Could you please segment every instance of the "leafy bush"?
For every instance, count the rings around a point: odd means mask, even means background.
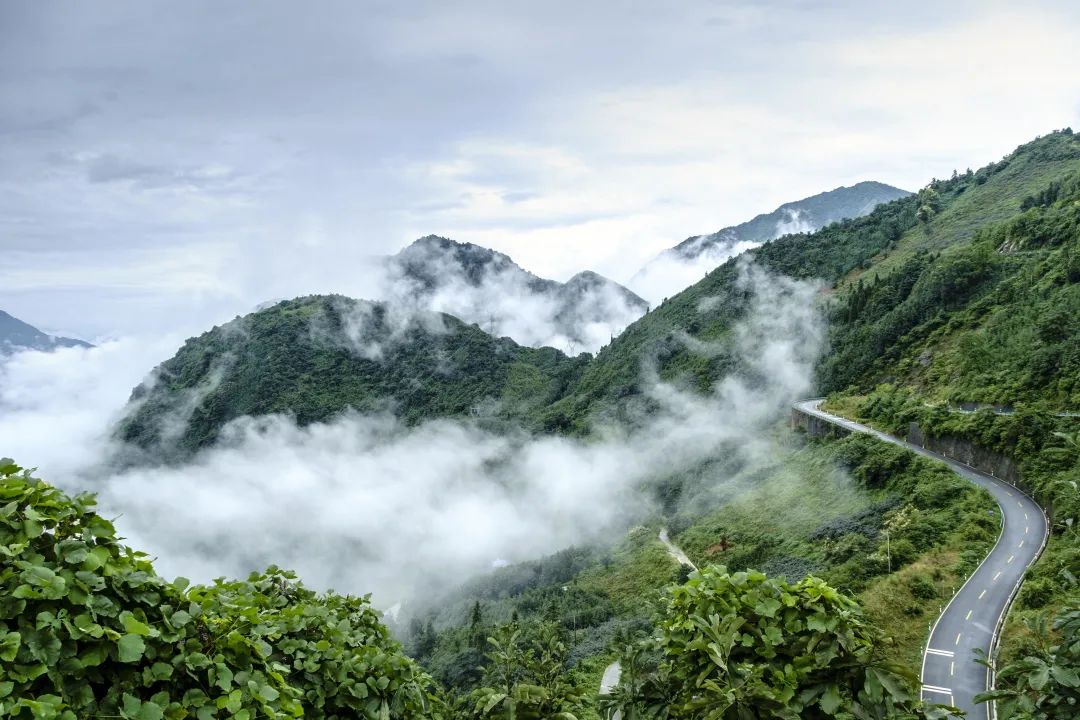
[[[654,672],[640,672],[632,655],[624,660],[632,669],[623,688],[613,694],[609,703],[626,717],[649,717],[739,719],[749,718],[922,717],[940,712],[926,709],[917,698],[914,673],[882,660],[883,637],[865,621],[857,604],[819,579],[808,577],[793,585],[755,571],[729,574],[724,567],[711,566],[693,574],[687,583],[673,589],[653,645],[663,658]]]
[[[997,678],[1006,688],[975,696],[978,703],[997,699],[1001,716],[1026,720],[1073,720],[1080,715],[1080,609],[1073,607],[1063,611],[1054,619],[1051,633],[1045,613],[1029,619],[1028,627],[1041,644],[1034,653],[998,669]]]
[[[156,575],[146,555],[120,544],[112,524],[95,513],[92,494],[70,498],[6,460],[0,464],[0,618],[0,718],[73,718],[106,716],[145,720],[229,717],[241,718],[336,717],[440,717],[441,706],[426,675],[402,654],[365,598],[318,594],[304,588],[292,574],[274,568],[243,581],[218,581],[210,586],[189,586],[185,579],[168,582]]]

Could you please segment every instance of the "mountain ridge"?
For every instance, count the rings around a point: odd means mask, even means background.
[[[732,257],[782,236],[816,231],[834,222],[864,216],[881,204],[909,196],[910,192],[876,181],[863,181],[850,186],[842,186],[797,200],[784,203],[771,212],[759,214],[747,221],[704,235],[692,236],[665,250],[636,272],[627,284],[655,300],[675,294],[700,279],[703,273],[716,267]]]
[[[520,343],[533,347],[550,345],[574,355],[577,350],[594,351],[649,309],[648,303],[624,286],[596,272],[584,270],[563,283],[542,278],[517,265],[509,255],[471,243],[462,243],[437,235],[426,235],[384,260],[387,277],[383,296],[398,304],[418,309],[447,312],[467,322],[478,324],[492,334],[510,336]]]
[[[59,348],[70,347],[93,347],[90,343],[74,338],[50,335],[0,309],[0,355],[8,354],[25,349],[43,351],[51,351]]]

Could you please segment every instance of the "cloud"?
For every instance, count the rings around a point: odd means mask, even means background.
[[[597,351],[645,312],[646,304],[623,288],[596,274],[582,273],[562,284],[539,278],[520,268],[507,256],[474,246],[460,244],[440,238],[428,237],[420,240],[385,262],[376,297],[389,301],[393,313],[413,315],[421,311],[443,312],[479,326],[491,335],[510,337],[520,344],[535,347],[550,346],[572,355]]]
[[[219,575],[240,575],[271,562],[296,568],[312,585],[352,592],[372,592],[384,607],[416,592],[450,587],[497,562],[527,559],[573,544],[616,538],[630,521],[651,510],[651,497],[644,487],[649,481],[720,455],[758,462],[772,453],[767,429],[793,398],[805,394],[821,338],[821,318],[813,309],[814,285],[772,277],[747,266],[740,281],[754,299],[746,319],[732,335],[739,342],[732,349],[748,371],[722,380],[711,394],[703,396],[656,382],[648,390],[659,409],[637,428],[604,427],[591,441],[511,432],[494,434],[468,422],[438,420],[407,429],[388,416],[346,415],[334,421],[301,428],[282,415],[239,419],[229,426],[222,441],[183,466],[111,468],[103,463],[111,451],[107,433],[146,350],[135,343],[112,343],[93,350],[19,355],[5,366],[0,411],[4,440],[0,452],[41,468],[41,475],[69,489],[97,489],[105,514],[119,514],[118,526],[133,544],[158,556],[161,571],[202,580]]]
[[[218,323],[272,296],[333,291],[364,297],[352,271],[360,256],[391,252],[417,236],[436,233],[501,249],[541,276],[564,279],[587,267],[622,281],[675,240],[738,222],[797,197],[872,177],[904,188],[994,159],[1036,134],[1079,121],[1073,51],[1080,39],[1077,4],[1041,1],[1018,11],[1001,3],[909,3],[893,9],[855,3],[688,3],[632,14],[611,3],[538,5],[329,3],[305,14],[280,1],[223,9],[216,4],[151,2],[71,9],[40,3],[0,12],[0,232],[7,251],[19,250],[19,291],[7,290],[11,264],[0,262],[0,307],[85,336],[153,333],[153,320],[129,309],[149,305],[168,322],[197,313],[202,324]],[[146,253],[228,256],[235,261],[213,266],[209,283],[193,277],[197,303],[175,281],[160,290],[96,288],[90,276],[77,288],[49,271],[58,265],[74,273],[89,246],[112,273],[137,278]],[[89,159],[90,167],[58,167],[56,157]],[[319,225],[320,244],[301,241],[310,226]]]

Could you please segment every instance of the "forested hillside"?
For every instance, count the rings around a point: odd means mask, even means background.
[[[1080,140],[1069,131],[1049,135],[1022,146],[999,163],[932,183],[919,193],[880,206],[865,217],[833,224],[815,233],[785,236],[745,254],[743,258],[776,273],[823,282],[823,293],[844,295],[859,288],[851,279],[863,277],[864,284],[900,272],[899,278],[884,283],[913,282],[928,254],[966,244],[980,230],[1030,210],[1030,204],[1080,171]],[[743,313],[750,293],[739,281],[739,262],[731,260],[685,291],[667,301],[630,327],[597,355],[567,395],[552,406],[546,419],[548,427],[568,427],[584,433],[596,415],[607,415],[642,393],[642,360],[653,362],[662,378],[681,378],[700,388],[707,388],[731,367],[731,355],[720,351],[707,358],[693,351],[684,340],[685,335],[706,342],[720,341]],[[839,374],[854,377],[864,372],[882,350],[882,344],[899,335],[876,338],[876,345],[855,347],[865,342],[843,314],[833,317],[832,351],[823,360],[821,381],[826,390],[846,381]],[[981,261],[959,256],[942,260],[934,269],[937,297],[924,297],[924,302],[946,298],[953,307],[964,301],[968,274],[982,272],[984,267],[966,268],[960,263]],[[1002,253],[995,245],[989,252],[1000,257],[1002,265],[1022,263],[1036,247],[1012,252],[1007,244]],[[1066,271],[1076,261],[1073,252],[1064,247],[1054,260]],[[1068,219],[1048,220],[1059,234],[1067,235]],[[1032,213],[1012,230],[1000,229],[1007,234],[1035,219]],[[1029,241],[1044,249],[1051,243],[1048,238]],[[1051,232],[1047,226],[1033,232]],[[984,253],[983,265],[992,262]],[[876,307],[862,317],[871,318]],[[1004,234],[998,244],[1009,242]]]
[[[832,352],[821,362],[821,387],[831,393],[827,406],[842,414],[869,421],[905,436],[913,426],[932,436],[966,440],[1012,460],[1019,468],[1023,485],[1046,510],[1052,526],[1048,546],[1027,577],[1008,619],[999,666],[1006,711],[1027,708],[1038,717],[1054,717],[1050,707],[1077,707],[1076,652],[1066,639],[1075,629],[1080,598],[1080,491],[1080,170],[1074,160],[1071,173],[1042,178],[1042,185],[1014,187],[1007,196],[995,195],[988,222],[977,226],[965,215],[981,205],[970,197],[941,208],[941,224],[925,223],[895,255],[847,278],[832,320]],[[1034,157],[1045,160],[1075,153],[1075,137],[1064,132],[1042,140]],[[1038,677],[1056,667],[1049,685]]]
[[[180,418],[177,443],[188,450],[207,445],[226,421],[246,413],[292,412],[302,424],[326,418],[351,406],[364,411],[392,406],[407,420],[470,412],[486,398],[498,402],[497,413],[552,432],[588,433],[598,420],[625,419],[627,410],[644,404],[645,369],[654,369],[661,378],[705,390],[737,364],[735,351],[722,341],[743,314],[752,291],[741,278],[741,262],[749,262],[778,274],[821,282],[823,294],[855,299],[832,318],[832,343],[820,369],[820,385],[830,391],[867,375],[887,344],[931,317],[951,318],[985,274],[1009,274],[1025,288],[1017,272],[1038,273],[1037,255],[1072,278],[1077,255],[1060,238],[1068,235],[1068,208],[1032,207],[1067,185],[1080,167],[1080,141],[1070,132],[1057,132],[1024,145],[998,163],[931,183],[918,193],[881,205],[866,217],[834,223],[816,232],[782,237],[729,262],[636,321],[593,358],[583,354],[572,361],[553,350],[521,348],[511,342],[489,338],[477,328],[443,315],[433,333],[428,318],[383,321],[384,306],[361,312],[373,321],[349,324],[337,307],[369,307],[346,299],[300,299],[239,319],[188,342],[175,357],[161,366],[153,389],[138,389],[133,396],[133,411],[120,436],[150,450],[174,430],[162,427],[163,420]],[[997,301],[994,325],[1013,347],[1024,346],[1024,336],[1007,331],[1010,323],[1032,333],[1032,325],[1010,309],[1026,302],[1014,294],[967,308],[977,315]],[[1058,329],[1060,348],[1069,343],[1075,290],[1048,286],[1043,311],[1061,314],[1063,324],[1041,319]],[[1009,402],[1005,394],[987,395],[984,377],[975,372],[962,381],[985,390],[965,399]],[[983,351],[964,361],[1002,369],[993,354]],[[1046,389],[1037,378],[1012,374],[1007,382]],[[379,347],[390,338],[385,354],[364,354],[364,343]],[[1048,373],[1057,357],[1043,352],[1037,360]],[[713,344],[708,354],[691,347],[695,341]],[[1034,236],[1020,244],[1011,237],[1025,231]],[[972,334],[964,342],[976,343],[986,334]],[[330,330],[355,339],[339,341]],[[1069,384],[1068,371],[1056,376]],[[914,287],[915,296],[899,304]],[[999,224],[1015,216],[1015,225]]]
[[[333,296],[312,296],[284,302],[233,321],[190,340],[133,392],[128,415],[119,426],[118,437],[160,459],[181,457],[214,442],[227,422],[240,416],[288,413],[303,425],[325,419],[348,408],[364,412],[392,412],[408,424],[436,417],[478,414],[494,420],[513,418],[527,421],[531,413],[562,394],[590,358],[569,358],[553,348],[523,348],[507,338],[495,338],[446,314],[423,312],[397,313],[386,305]]]

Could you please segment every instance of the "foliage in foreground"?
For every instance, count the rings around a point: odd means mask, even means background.
[[[195,718],[368,718],[441,717],[441,707],[425,674],[403,654],[365,598],[315,593],[303,587],[293,574],[273,568],[242,581],[217,581],[211,586],[189,586],[183,578],[170,583],[156,575],[146,555],[120,544],[112,524],[95,513],[93,495],[67,496],[4,459],[0,463],[0,709],[0,718],[79,718],[102,716],[147,720]]]
[[[1049,640],[1052,636],[1047,627],[1046,613],[1028,619],[1029,629],[1043,641],[1037,653],[1011,663],[998,670],[997,678],[1007,688],[981,694],[976,697],[977,701],[997,700],[1001,716],[1018,720],[1072,720],[1080,715],[1080,609],[1063,610],[1053,622],[1053,631],[1057,633],[1056,641]]]
[[[565,669],[567,650],[557,627],[549,623],[528,629],[536,630],[531,636],[517,622],[499,627],[487,641],[489,647],[486,657],[489,663],[484,679],[487,686],[473,691],[459,703],[460,717],[478,720],[501,718],[508,720],[576,720],[585,704],[584,696],[578,692],[567,676]]]
[[[945,717],[945,708],[923,706],[913,688],[917,679],[907,668],[885,661],[883,648],[887,641],[864,620],[857,604],[820,580],[809,576],[794,585],[756,571],[729,573],[722,567],[712,566],[693,573],[685,584],[674,588],[655,637],[625,659],[624,681],[611,696],[608,709],[618,709],[626,720],[641,718],[707,718],[741,720],[764,718],[894,718]],[[649,652],[659,656],[654,669],[646,667]]]

